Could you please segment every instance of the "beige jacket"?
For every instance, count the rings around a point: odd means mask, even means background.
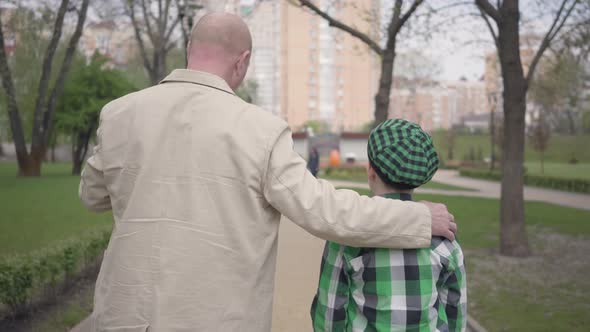
[[[90,210],[99,211],[113,210],[115,224],[96,285],[94,311],[91,319],[94,331],[270,331],[278,228],[281,213],[315,236],[348,245],[401,248],[428,247],[431,236],[431,217],[428,209],[422,204],[361,196],[350,190],[337,190],[328,182],[315,179],[306,169],[306,163],[293,149],[291,131],[284,121],[238,98],[221,78],[207,73],[187,70],[175,70],[160,84],[110,102],[101,112],[97,148],[83,171],[79,193],[81,199]]]

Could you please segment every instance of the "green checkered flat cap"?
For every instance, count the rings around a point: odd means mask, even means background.
[[[433,144],[432,138],[417,124],[400,119],[389,119],[379,125],[371,132],[368,143],[368,156],[371,163],[381,177],[385,177],[390,183],[403,184],[413,187],[418,187],[430,181],[437,170],[439,165],[439,160]]]

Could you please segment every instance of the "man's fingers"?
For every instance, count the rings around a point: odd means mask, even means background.
[[[450,231],[449,230],[445,236],[448,240],[453,241],[455,240],[455,234],[452,232]]]
[[[455,222],[451,222],[449,226],[450,231],[454,234],[456,234],[457,230],[457,224]]]

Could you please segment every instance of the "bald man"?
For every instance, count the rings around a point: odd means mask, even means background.
[[[401,248],[429,247],[432,233],[453,239],[456,226],[444,205],[406,202],[361,196],[350,190],[337,190],[328,182],[316,179],[306,170],[306,162],[294,152],[291,131],[284,121],[238,98],[234,92],[246,75],[251,53],[251,38],[247,27],[239,17],[226,14],[211,14],[202,18],[193,30],[188,50],[188,70],[175,70],[158,85],[126,96],[111,102],[101,112],[97,146],[82,174],[79,194],[86,207],[94,211],[113,211],[115,224],[96,284],[94,310],[90,320],[92,331],[244,331],[258,332],[270,330],[278,228],[281,214],[317,237],[351,246]]]

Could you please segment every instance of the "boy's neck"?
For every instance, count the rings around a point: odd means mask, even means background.
[[[375,188],[372,190],[374,196],[383,196],[386,194],[394,193],[403,194],[413,194],[414,189],[406,190],[399,190],[385,186],[380,188]]]

